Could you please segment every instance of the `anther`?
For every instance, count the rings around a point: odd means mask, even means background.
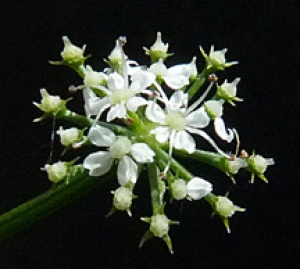
[[[212,73],[214,74],[210,74],[208,77],[208,81],[213,82],[217,82],[218,80],[218,76],[217,78],[216,74]]]

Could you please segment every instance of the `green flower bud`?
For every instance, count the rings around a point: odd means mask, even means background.
[[[217,89],[216,98],[218,99],[222,99],[234,106],[235,106],[234,100],[238,102],[243,100],[242,99],[237,97],[236,96],[237,86],[238,82],[239,84],[240,78],[236,78],[233,82],[229,83],[228,83],[226,79],[223,84],[221,86],[217,85]]]
[[[153,63],[158,61],[159,59],[166,60],[169,56],[173,55],[167,53],[168,49],[168,44],[166,44],[162,42],[161,34],[159,31],[157,34],[157,38],[155,42],[150,48],[150,49],[145,48],[143,49],[147,52],[145,53],[150,56],[151,60]]]
[[[160,238],[168,234],[170,221],[166,216],[161,214],[157,214],[157,215],[152,216],[150,220],[150,230],[153,234],[155,236]]]
[[[268,182],[266,176],[265,178],[264,173],[269,165],[274,165],[275,163],[273,158],[265,158],[260,155],[255,155],[254,153],[248,158],[247,159],[248,166],[247,169],[250,173],[251,171],[251,184],[252,182],[253,184],[255,175],[257,176],[267,183]]]
[[[226,51],[227,53],[227,48],[217,51],[214,50],[214,46],[212,44],[209,55],[208,56],[200,45],[200,51],[206,61],[206,65],[207,69],[211,69],[212,72],[221,71],[222,71],[226,68],[236,64],[238,64],[238,62],[236,61],[230,62],[226,62],[225,55]]]
[[[62,39],[63,39],[64,47],[63,51],[61,52],[61,56],[64,61],[70,62],[78,61],[82,60],[84,58],[83,53],[84,55],[85,45],[84,45],[82,49],[72,44],[68,37],[67,36],[63,36]]]
[[[129,189],[125,187],[119,187],[118,189],[114,191],[114,195],[113,202],[115,208],[122,211],[128,211],[130,208],[132,203],[133,195],[132,191]]]
[[[171,184],[172,196],[177,200],[181,200],[185,198],[186,198],[187,192],[187,185],[186,181],[182,179],[179,179],[175,181]]]
[[[49,180],[55,183],[57,183],[64,179],[66,177],[68,169],[66,163],[60,161],[51,165],[47,164],[44,166],[44,170],[48,173],[48,176]]]
[[[60,137],[61,144],[67,147],[70,146],[78,140],[79,136],[79,131],[78,129],[74,127],[67,129],[64,130],[62,126],[60,126],[59,130],[56,132]]]

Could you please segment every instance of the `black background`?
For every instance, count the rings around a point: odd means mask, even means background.
[[[266,157],[275,157],[276,165],[268,169],[269,185],[258,181],[253,185],[249,185],[247,175],[242,173],[238,186],[231,189],[231,197],[238,204],[247,208],[245,213],[237,213],[231,220],[232,234],[228,234],[217,218],[210,219],[210,209],[204,202],[175,204],[175,208],[170,214],[182,223],[170,231],[176,253],[170,256],[163,242],[154,239],[145,244],[142,249],[138,249],[138,243],[148,225],[139,222],[139,216],[144,214],[144,206],[136,202],[131,219],[121,212],[106,220],[105,215],[110,209],[111,195],[108,189],[103,192],[96,190],[88,196],[35,226],[0,247],[0,268],[266,268],[299,268],[299,256],[296,251],[299,241],[299,176],[298,165],[299,133],[296,119],[299,114],[299,78],[298,74],[299,56],[299,1],[198,1],[194,0],[178,1],[102,1],[0,1],[0,7],[1,105],[1,149],[0,210],[3,212],[47,190],[51,186],[41,168],[48,159],[51,128],[51,120],[38,124],[31,122],[41,113],[32,105],[32,101],[40,101],[39,89],[45,87],[53,94],[68,97],[67,89],[70,84],[80,85],[81,81],[74,72],[63,67],[55,67],[48,64],[48,60],[59,60],[62,47],[61,37],[67,34],[73,43],[79,45],[87,44],[87,52],[94,56],[88,61],[97,71],[106,67],[102,59],[107,57],[114,45],[114,40],[120,35],[127,35],[126,54],[141,63],[149,63],[141,47],[152,45],[158,31],[162,32],[164,41],[170,43],[170,51],[176,54],[168,61],[168,65],[187,62],[196,54],[200,66],[204,64],[197,47],[201,44],[207,52],[213,43],[216,49],[228,48],[227,60],[239,60],[240,64],[219,75],[221,81],[227,78],[231,81],[238,76],[242,78],[237,95],[245,100],[235,108],[226,107],[225,119],[229,126],[237,126],[242,140],[242,147],[250,152],[254,150]],[[220,173],[211,173],[212,181],[218,182],[217,194],[224,194],[231,186],[230,181]],[[190,166],[193,172],[204,176],[210,173],[205,167],[201,171],[193,162]],[[72,106],[81,111],[81,101],[74,101]]]

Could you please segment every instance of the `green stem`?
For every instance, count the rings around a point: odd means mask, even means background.
[[[159,179],[157,167],[155,162],[147,164],[147,168],[148,172],[150,187],[151,199],[152,205],[153,215],[159,214],[161,210],[163,205],[163,201],[162,196],[163,194],[160,189],[159,183],[160,177]]]
[[[34,198],[7,212],[0,216],[0,242],[2,242],[48,216],[58,210],[66,206],[85,195],[114,176],[113,171],[103,177],[89,177],[87,171],[84,171],[74,176],[68,183],[63,183],[55,185],[50,189],[44,193]]]
[[[197,76],[196,80],[194,82],[187,91],[189,96],[189,100],[193,99],[192,98],[197,92],[200,88],[206,81],[208,77],[212,72],[212,70],[210,69],[204,68],[202,72],[198,75]]]
[[[91,126],[94,122],[94,120],[86,117],[82,115],[76,113],[69,110],[63,110],[65,111],[60,111],[56,116],[57,119],[60,119],[75,123],[76,124],[83,127],[87,127]],[[121,135],[129,135],[132,133],[125,127],[124,127],[117,125],[100,121],[96,123],[103,127],[105,127],[111,130],[115,133]]]

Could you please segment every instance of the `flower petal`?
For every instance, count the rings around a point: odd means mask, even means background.
[[[185,131],[183,131],[185,130],[177,132],[177,133],[175,137],[174,147],[177,149],[184,149],[190,154],[192,154],[195,150],[195,146],[196,148],[195,142],[192,136]]]
[[[169,68],[166,76],[164,76],[164,80],[167,85],[171,88],[175,90],[179,89],[183,87],[188,84],[189,84],[190,70],[190,69],[189,65],[185,64],[182,64],[174,66],[170,68]]]
[[[100,151],[91,154],[86,157],[83,163],[84,168],[89,170],[89,175],[92,176],[100,176],[108,172],[110,169],[113,163],[113,159],[110,154],[109,152]]]
[[[89,131],[88,137],[92,143],[93,144],[99,147],[108,147],[112,145],[115,142],[116,138],[115,133],[110,130],[107,128],[102,127],[98,125],[95,125],[91,127]]]
[[[179,90],[175,92],[174,92],[170,98],[168,104],[168,109],[173,110],[179,110],[180,108],[184,108],[184,111],[187,106],[188,100],[188,94],[183,92],[184,91]]]
[[[212,191],[212,184],[209,182],[199,177],[193,177],[187,184],[187,195],[194,200],[198,200],[204,197],[209,193]]]
[[[145,89],[154,83],[155,79],[155,75],[152,73],[148,71],[142,70],[141,69],[137,71],[131,76],[132,83],[131,81],[130,89],[137,93]]]
[[[126,154],[120,161],[118,165],[117,173],[118,181],[121,186],[125,186],[129,181],[136,184],[138,172],[138,167],[136,163],[129,157]]]
[[[135,97],[130,98],[127,102],[126,107],[127,107],[129,111],[135,112],[140,106],[147,105],[148,103],[148,102],[145,98],[141,97],[133,96]]]
[[[216,149],[218,153],[228,158],[230,157],[230,156],[222,151],[213,140],[207,133],[201,130],[189,127],[187,127],[186,130],[191,133],[196,134],[202,137],[207,141]]]
[[[119,74],[117,72],[113,72],[115,73],[110,74],[107,80],[107,86],[109,90],[114,91],[119,90],[123,90],[125,87],[125,81],[123,77]]]
[[[154,102],[153,101],[149,101],[149,103],[147,107],[145,112],[146,116],[149,120],[153,122],[158,123],[164,124],[165,118],[165,113],[163,109],[158,105]]]
[[[126,109],[124,104],[116,104],[112,106],[107,114],[107,121],[109,122],[115,119],[115,118],[119,118],[123,119],[126,118]]]
[[[137,162],[142,163],[149,163],[153,162],[153,158],[155,155],[155,154],[152,150],[147,144],[143,143],[136,143],[132,145],[131,152],[132,156]]]
[[[196,128],[202,128],[206,127],[209,123],[210,122],[210,118],[209,117],[205,111],[204,107],[200,107],[200,108],[194,111],[187,115],[186,119],[186,123],[187,125],[188,126]]]
[[[227,141],[229,143],[233,140],[234,136],[234,132],[230,129],[229,130],[228,128],[226,132],[225,124],[222,118],[219,117],[214,120],[214,125],[215,131],[219,137],[223,140]],[[228,134],[227,132],[228,131]]]
[[[169,128],[168,127],[161,126],[157,127],[150,132],[156,136],[156,140],[161,143],[162,143],[166,142],[169,138],[171,132]]]

